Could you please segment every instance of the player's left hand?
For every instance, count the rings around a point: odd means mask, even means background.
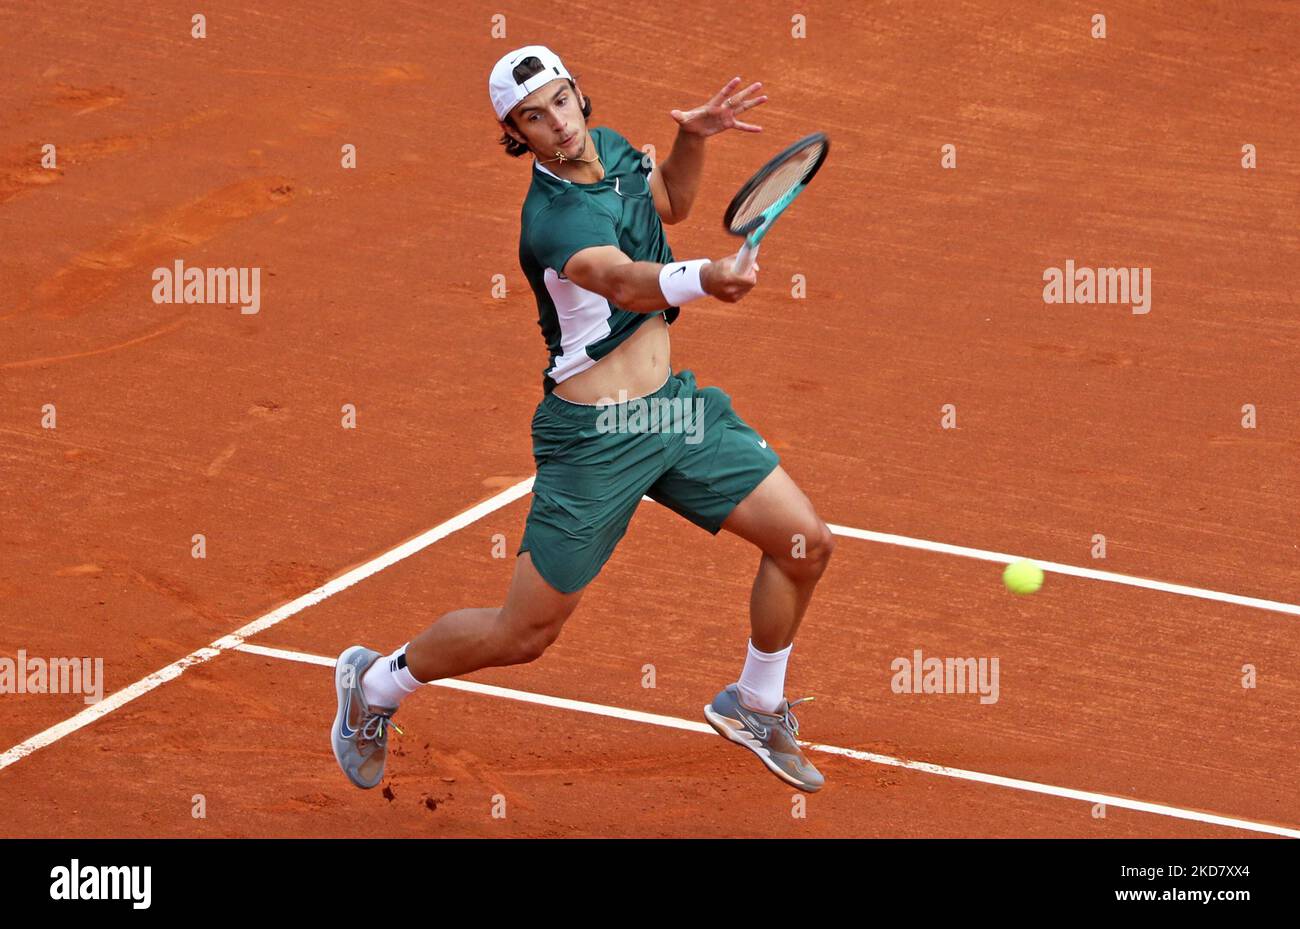
[[[740,76],[730,80],[707,104],[688,110],[673,109],[670,114],[679,125],[681,131],[703,137],[707,137],[732,128],[748,132],[760,132],[762,127],[739,120],[737,116],[741,113],[760,105],[769,99],[765,94],[751,99],[746,99],[763,85],[757,81],[740,92],[734,92],[741,80]]]

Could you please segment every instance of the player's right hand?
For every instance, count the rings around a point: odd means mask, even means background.
[[[745,274],[737,274],[732,272],[739,252],[724,258],[712,261],[703,267],[701,273],[701,285],[706,293],[720,300],[730,303],[739,302],[756,284],[759,265],[755,262]]]

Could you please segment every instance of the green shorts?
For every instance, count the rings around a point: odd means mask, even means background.
[[[550,585],[564,593],[576,592],[595,578],[618,544],[644,494],[715,535],[731,512],[779,463],[778,455],[733,410],[730,397],[715,386],[698,390],[693,372],[685,370],[673,375],[654,394],[603,406],[583,406],[549,394],[539,405],[532,422],[533,451],[537,470],[530,511],[519,552],[530,551],[535,568]]]

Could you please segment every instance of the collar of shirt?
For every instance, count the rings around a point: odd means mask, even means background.
[[[567,179],[560,177],[546,167],[538,160],[534,157],[534,165],[536,169],[567,184],[573,183]]]
[[[570,180],[560,177],[548,169],[535,158],[534,163],[535,169],[558,180],[570,185],[574,183]],[[608,174],[606,178],[601,181],[580,186],[594,190],[604,190],[610,187]],[[614,177],[612,180],[612,187],[615,193],[621,197],[624,196],[619,188],[620,178]]]

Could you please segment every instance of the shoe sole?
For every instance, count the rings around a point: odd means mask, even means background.
[[[822,788],[817,786],[808,785],[782,769],[771,759],[769,751],[755,740],[748,732],[743,723],[715,712],[711,704],[705,706],[704,713],[707,722],[723,737],[755,754],[773,774],[788,784],[808,793],[814,793]]]
[[[337,710],[331,734],[331,745],[333,753],[340,768],[351,783],[355,786],[362,789],[371,789],[379,784],[382,778],[374,784],[359,784],[347,770],[340,754],[340,734],[345,706],[342,677],[344,668],[348,667],[351,654],[358,650],[365,650],[365,646],[357,645],[349,648],[341,654],[336,662],[334,675],[335,681]]]

